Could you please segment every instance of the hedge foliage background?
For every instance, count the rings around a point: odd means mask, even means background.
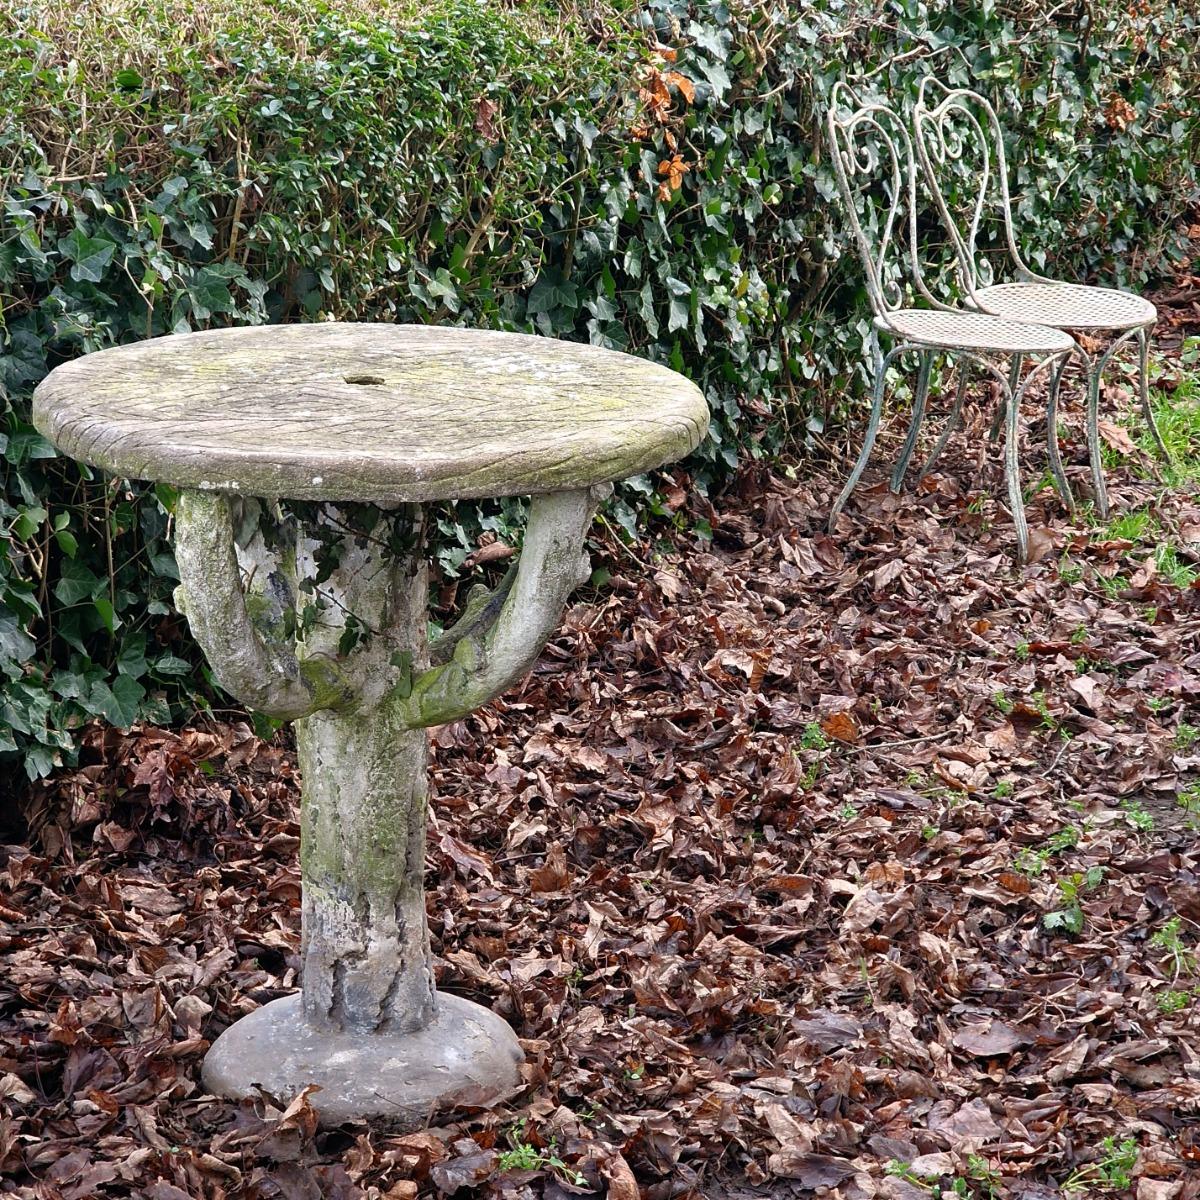
[[[689,466],[698,486],[714,484],[744,456],[804,450],[860,389],[865,300],[856,263],[842,256],[834,186],[819,138],[820,105],[839,75],[901,97],[925,71],[986,90],[1006,113],[1020,215],[1033,262],[1072,274],[1141,283],[1163,270],[1177,250],[1178,215],[1197,198],[1200,19],[1191,3],[904,0],[681,0],[564,4],[531,0],[332,1],[89,0],[3,3],[0,20],[0,387],[3,490],[0,500],[0,769],[42,775],[72,755],[71,729],[93,714],[124,724],[140,716],[162,721],[189,709],[204,684],[185,627],[168,600],[176,577],[167,539],[172,490],[103,478],[58,457],[27,423],[30,391],[47,370],[70,356],[141,337],[235,322],[337,319],[454,322],[590,340],[673,364],[704,387],[714,411],[713,436]],[[440,558],[448,574],[460,567],[481,527],[501,527],[512,513],[461,506],[444,514]],[[653,482],[636,480],[615,513],[629,527],[639,504],[655,507]]]

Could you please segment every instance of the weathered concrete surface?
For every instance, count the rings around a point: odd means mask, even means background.
[[[94,353],[60,366],[39,385],[34,398],[34,425],[65,453],[116,474],[194,488],[280,498],[369,501],[383,505],[441,499],[535,494],[612,482],[680,458],[696,446],[707,429],[708,409],[695,385],[667,367],[597,347],[517,334],[405,325],[322,323],[237,328],[162,337]]]
[[[461,1105],[488,1106],[520,1086],[519,1065],[523,1057],[518,1041],[503,1020],[485,1008],[457,996],[439,992],[432,1021],[420,1031],[365,1036],[355,1031],[317,1030],[304,1020],[299,994],[277,1000],[238,1021],[219,1038],[203,1061],[203,1084],[215,1094],[234,1099],[257,1095],[257,1087],[284,1104],[310,1083],[322,1088],[310,1097],[322,1125],[333,1126],[349,1120],[373,1119],[405,1131],[428,1126],[437,1114]]]
[[[281,719],[295,719],[322,709],[332,709],[356,703],[365,670],[348,675],[345,663],[322,647],[301,657],[295,637],[280,628],[284,607],[297,619],[302,605],[310,599],[300,590],[293,546],[289,571],[259,543],[240,554],[235,542],[233,505],[240,502],[223,494],[186,490],[180,494],[176,510],[175,553],[181,581],[174,597],[223,688],[249,707]],[[252,597],[261,616],[257,622],[250,609]]]
[[[385,1035],[420,1029],[430,1021],[436,1003],[424,898],[424,876],[428,793],[427,731],[405,729],[386,706],[361,714],[318,713],[296,723],[298,754],[303,783],[301,820],[303,1008],[313,1028]]]

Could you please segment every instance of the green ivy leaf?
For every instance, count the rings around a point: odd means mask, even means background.
[[[187,675],[192,671],[192,664],[187,660],[171,654],[165,654],[156,659],[153,664],[155,673],[162,676],[175,677]]]
[[[57,450],[42,435],[31,429],[23,429],[12,434],[9,438],[4,457],[14,466],[20,466],[27,462],[57,458]]]
[[[15,538],[20,541],[25,541],[32,537],[40,528],[47,518],[46,509],[39,506],[23,506],[19,511],[11,526],[12,532]]]
[[[149,668],[146,656],[147,639],[145,633],[132,633],[122,642],[116,663],[118,672],[136,679],[144,675]]]
[[[61,576],[54,589],[55,598],[64,606],[73,606],[98,594],[105,588],[105,581],[85,564],[76,560],[67,560],[63,565]]]
[[[58,241],[59,252],[73,264],[70,269],[71,280],[100,283],[116,252],[116,244],[106,239],[89,237],[77,226],[65,237]]]
[[[218,271],[212,268],[205,268],[198,272],[188,291],[196,317],[203,320],[217,313],[233,313],[236,307],[227,282]]]
[[[24,764],[27,777],[32,781],[48,776],[52,771],[62,764],[62,754],[57,750],[35,742],[26,745],[24,749]]]
[[[121,728],[128,728],[137,718],[139,706],[146,693],[142,685],[128,675],[118,675],[111,684],[100,682],[94,685],[89,697],[89,706],[92,712],[103,717],[112,724]]]
[[[0,611],[0,666],[7,667],[28,661],[33,655],[36,649],[36,642],[21,629],[15,616]]]

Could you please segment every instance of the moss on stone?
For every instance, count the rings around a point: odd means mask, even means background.
[[[658,364],[592,346],[514,334],[417,326],[325,323],[229,329],[165,337],[106,350],[60,366],[36,389],[34,424],[65,452],[117,474],[251,496],[374,502],[389,508],[400,502],[548,493],[628,477],[684,456],[698,445],[707,430],[708,410],[701,392],[684,377]],[[384,381],[378,385],[346,382],[369,376]]]

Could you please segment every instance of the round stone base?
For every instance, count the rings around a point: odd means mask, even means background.
[[[204,1060],[202,1076],[205,1085],[212,1093],[235,1100],[256,1095],[258,1089],[284,1105],[310,1083],[320,1086],[309,1098],[324,1127],[366,1118],[382,1120],[401,1132],[426,1127],[437,1114],[462,1105],[486,1107],[519,1086],[522,1051],[510,1027],[489,1009],[454,995],[438,992],[433,1023],[418,1032],[402,1034],[369,1034],[315,1030],[303,1017],[299,993],[272,1002],[236,1022],[217,1039]]]

